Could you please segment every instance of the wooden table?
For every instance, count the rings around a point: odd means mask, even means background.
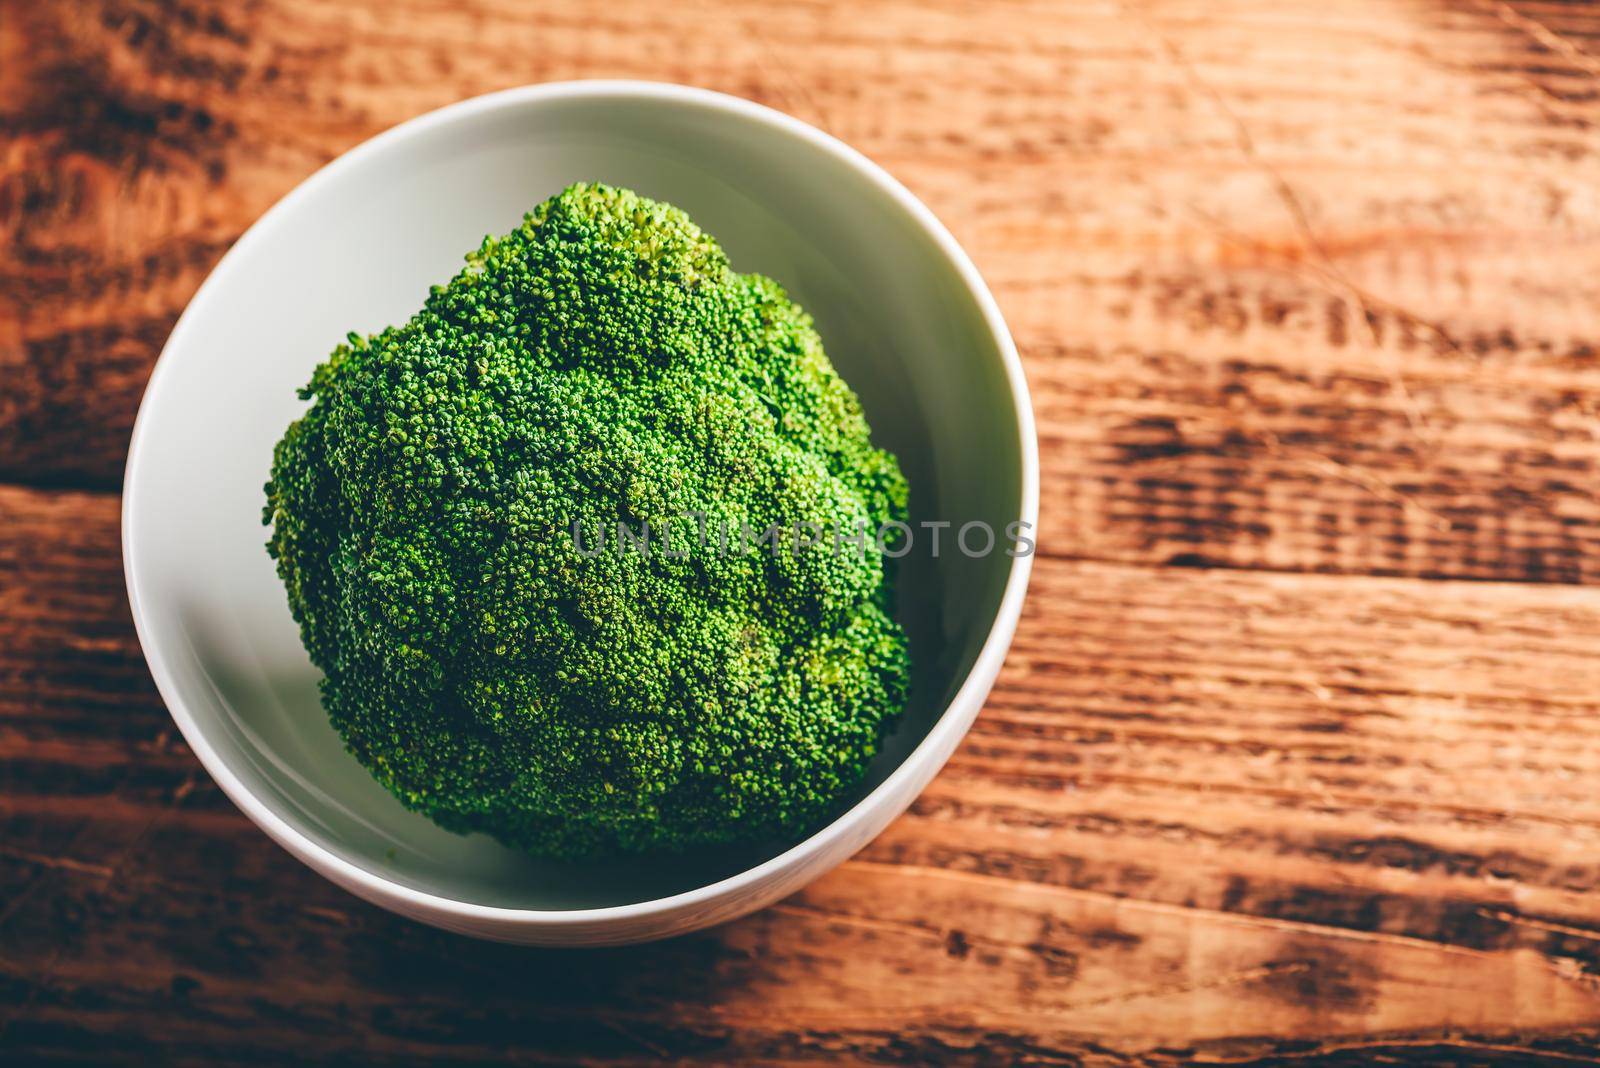
[[[0,0],[0,1028],[0,1062],[150,1065],[713,1060],[1136,1064],[1566,1063],[1600,1057],[1600,141],[1600,10],[1545,0],[1128,0],[1124,3],[613,0],[573,6],[505,0]],[[333,888],[268,841],[224,799],[179,739],[146,673],[122,591],[117,498],[127,437],[152,360],[196,285],[247,224],[316,167],[375,131],[436,105],[521,82],[626,75],[712,86],[784,109],[861,147],[925,198],[975,256],[1014,327],[1033,387],[1044,463],[1042,548],[1024,621],[996,692],[955,759],[911,811],[855,860],[778,907],[704,935],[629,950],[556,954],[474,943],[389,916]]]

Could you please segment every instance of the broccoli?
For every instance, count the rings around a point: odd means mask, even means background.
[[[830,364],[811,320],[770,278],[734,272],[720,246],[677,208],[605,185],[574,185],[536,208],[511,234],[488,238],[408,322],[340,344],[300,393],[313,403],[276,446],[264,513],[271,553],[320,681],[324,707],[352,753],[405,804],[455,832],[481,831],[528,852],[563,857],[668,849],[796,835],[829,815],[862,776],[907,697],[907,637],[893,618],[893,563],[872,533],[906,517],[908,487],[893,456],[872,446],[859,400]],[[744,534],[813,523],[836,534],[810,549],[787,538],[741,549]],[[617,540],[616,522],[657,540],[646,547]]]

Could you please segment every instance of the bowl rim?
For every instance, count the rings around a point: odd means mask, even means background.
[[[164,345],[143,391],[124,470],[121,543],[126,585],[137,637],[160,695],[189,746],[228,798],[273,840],[311,868],[375,903],[400,905],[441,919],[539,927],[572,927],[659,917],[741,893],[807,861],[870,821],[884,802],[941,750],[952,752],[982,707],[1007,654],[1020,615],[1034,554],[1014,556],[996,617],[970,670],[927,734],[882,783],[833,820],[784,851],[756,865],[689,890],[636,902],[581,909],[528,909],[480,904],[416,889],[351,862],[320,845],[257,798],[210,743],[180,694],[175,673],[146,619],[140,587],[134,516],[138,509],[142,445],[150,430],[152,403],[170,372],[196,307],[250,249],[268,239],[276,224],[306,196],[388,145],[482,113],[582,98],[646,99],[727,114],[766,125],[844,163],[883,192],[933,240],[978,305],[1004,368],[1018,427],[1021,482],[1018,518],[1037,537],[1039,494],[1039,465],[1035,425],[1028,387],[1016,346],[992,295],[970,258],[928,207],[877,163],[833,136],[797,118],[756,102],[708,89],[648,80],[596,79],[529,84],[465,99],[408,119],[351,148],[308,176],[262,214],[223,256],[191,298]],[[948,754],[927,772],[930,779],[948,758]]]

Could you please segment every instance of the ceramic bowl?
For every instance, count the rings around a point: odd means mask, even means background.
[[[942,766],[974,719],[1001,665],[1021,609],[1031,558],[1000,550],[970,556],[950,543],[962,524],[1037,521],[1037,450],[1026,386],[1015,348],[988,289],[949,233],[915,197],[871,161],[824,133],[764,106],[707,91],[649,83],[581,82],[526,87],[465,101],[405,123],[353,149],[309,178],[262,217],[225,256],[181,316],[150,379],[131,441],[123,509],[124,560],[133,615],[153,677],[188,743],[227,795],[270,836],[310,867],[363,898],[418,920],[481,937],[533,944],[610,944],[664,937],[729,919],[780,899],[852,855],[899,815]],[[317,684],[266,549],[260,510],[274,442],[303,408],[295,392],[341,338],[404,320],[488,233],[507,232],[538,202],[578,180],[604,181],[679,205],[723,244],[736,269],[772,275],[812,314],[837,369],[862,397],[877,442],[898,454],[911,484],[913,521],[951,522],[938,555],[919,537],[902,565],[900,609],[916,665],[910,707],[859,791],[827,825],[800,841],[592,863],[555,863],[519,854],[482,835],[458,836],[401,807],[345,750],[318,703]]]

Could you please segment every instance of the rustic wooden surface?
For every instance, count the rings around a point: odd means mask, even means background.
[[[510,0],[0,0],[0,1063],[243,1064],[878,1060],[914,1063],[1563,1064],[1600,1058],[1600,205],[1600,9],[1545,0],[1174,0],[885,3],[614,0],[571,6]],[[708,85],[782,108],[854,143],[900,176],[946,220],[989,278],[1019,339],[1034,392],[1044,461],[1042,558],[1012,658],[973,733],[923,799],[860,857],[784,904],[711,933],[629,950],[557,954],[473,943],[394,918],[339,892],[270,843],[224,800],[176,735],[144,669],[122,589],[116,511],[125,444],[148,371],[176,316],[213,263],[254,217],[324,161],[392,122],[461,97],[520,83],[585,76],[635,76]]]

